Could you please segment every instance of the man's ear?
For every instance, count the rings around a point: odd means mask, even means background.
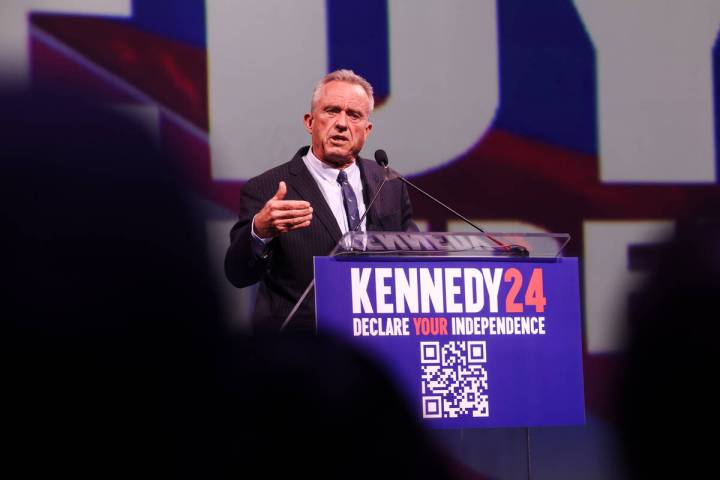
[[[314,119],[312,115],[312,113],[306,113],[304,116],[304,124],[307,132],[311,134],[312,134],[312,125],[314,121]]]
[[[366,127],[366,136],[369,135],[373,127],[373,124],[369,122],[368,121],[368,125]]]

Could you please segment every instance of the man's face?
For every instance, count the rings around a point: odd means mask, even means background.
[[[312,151],[317,158],[326,163],[339,167],[345,166],[353,162],[362,148],[367,137],[372,129],[372,125],[369,121],[369,98],[364,90],[360,85],[339,81],[332,81],[323,86],[311,113],[305,114],[304,121],[307,130],[312,136]]]

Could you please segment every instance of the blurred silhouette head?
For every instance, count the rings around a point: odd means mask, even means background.
[[[4,404],[3,435],[10,448],[4,453],[29,476],[70,473],[75,477],[126,478],[141,472],[158,477],[210,478],[258,471],[270,474],[298,474],[337,478],[391,475],[404,478],[444,478],[444,469],[433,455],[419,425],[382,371],[364,355],[324,337],[227,337],[220,322],[204,246],[204,230],[193,214],[177,174],[141,128],[124,118],[74,99],[46,96],[0,95],[0,157],[0,211],[2,215],[0,294]]]
[[[6,445],[13,445],[10,455],[30,473],[67,471],[79,476],[125,477],[142,463],[144,471],[174,476],[172,468],[182,472],[192,456],[184,450],[197,427],[187,414],[190,404],[199,409],[211,362],[209,352],[220,328],[216,302],[205,254],[203,231],[193,214],[178,177],[144,130],[109,110],[85,104],[80,99],[41,94],[28,95],[0,93],[0,210],[2,219],[0,288],[1,332],[5,385]]]
[[[235,471],[244,468],[269,478],[283,478],[287,476],[310,476],[314,478],[378,478],[443,479],[449,477],[446,460],[429,440],[419,421],[382,368],[366,354],[332,337],[297,335],[272,335],[238,339],[224,364],[229,406],[226,427],[235,449],[243,455],[227,456],[238,463],[226,470]]]

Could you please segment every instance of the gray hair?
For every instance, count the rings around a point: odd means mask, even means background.
[[[360,85],[366,93],[369,99],[369,114],[374,110],[374,103],[373,88],[367,80],[361,76],[348,69],[340,69],[330,73],[325,76],[317,83],[313,92],[311,103],[311,112],[313,109],[317,102],[322,87],[327,84],[333,81],[340,81],[352,84]]]

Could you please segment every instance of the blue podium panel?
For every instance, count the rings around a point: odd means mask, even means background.
[[[366,351],[384,366],[420,417],[430,428],[478,428],[577,425],[585,422],[582,369],[581,330],[577,258],[560,258],[547,260],[527,259],[372,257],[315,257],[317,330],[346,340]]]

